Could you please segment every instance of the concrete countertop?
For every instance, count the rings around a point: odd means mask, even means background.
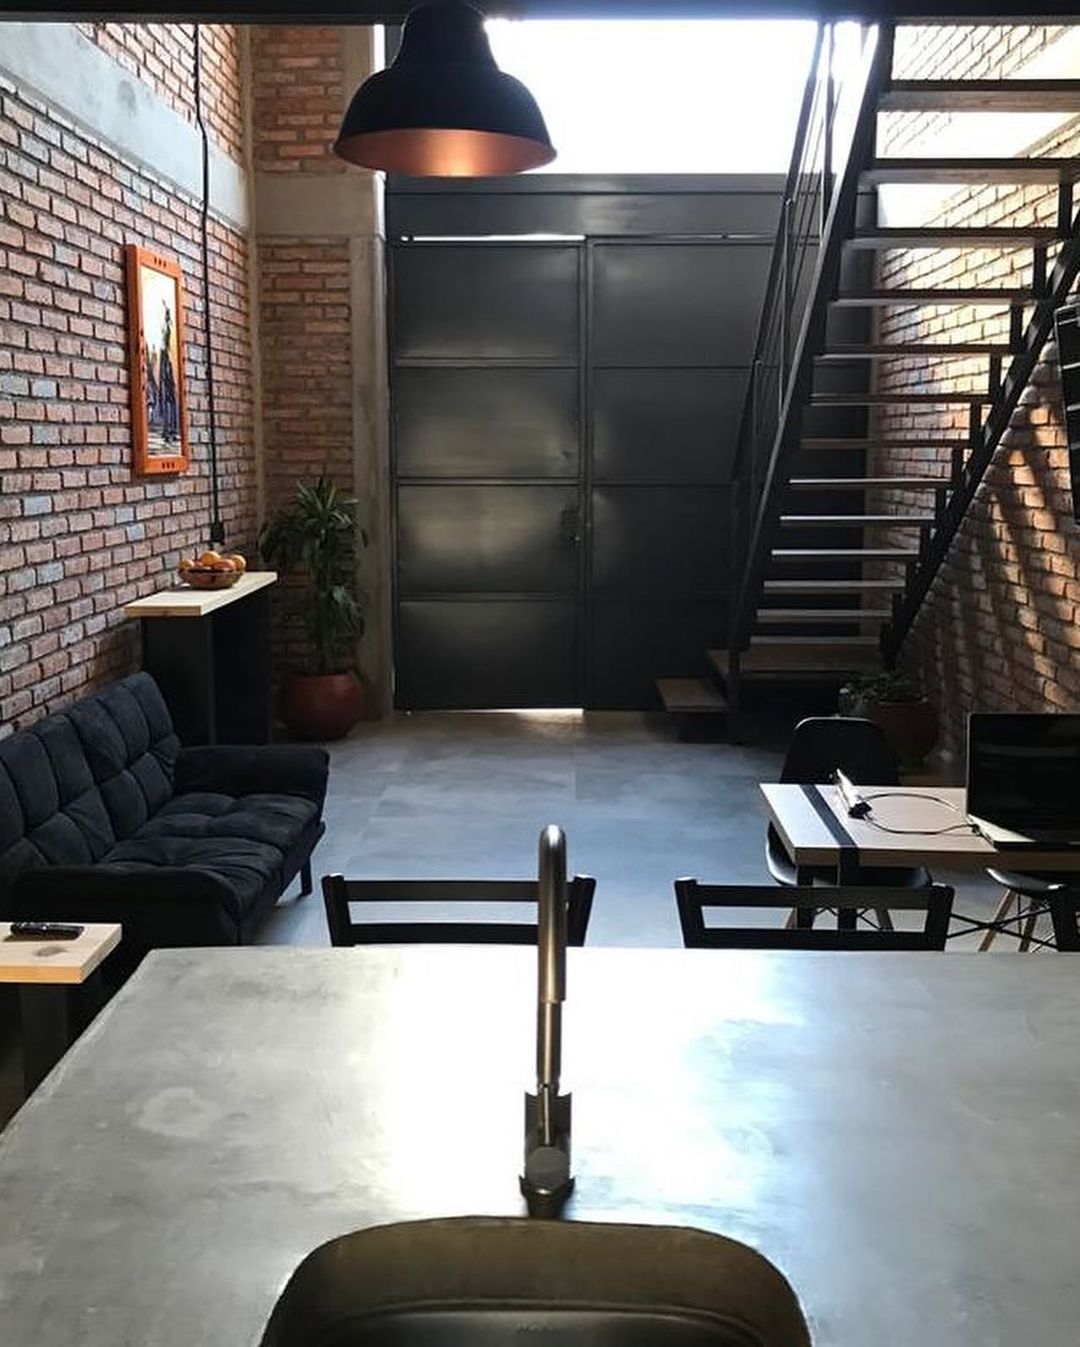
[[[775,1261],[801,1295],[818,1347],[1065,1347],[1080,1324],[1080,977],[1073,957],[694,952],[587,949],[570,953],[566,1083],[575,1090],[575,1218],[697,1225],[744,1240]],[[313,1246],[356,1227],[408,1218],[467,1213],[520,1213],[521,1093],[531,1074],[535,954],[526,948],[176,951],[154,954],[0,1137],[0,1339],[9,1347],[246,1347],[255,1343],[286,1277]]]

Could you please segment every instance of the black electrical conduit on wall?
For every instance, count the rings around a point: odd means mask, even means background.
[[[202,269],[202,291],[204,312],[206,372],[209,440],[210,504],[210,522],[209,539],[212,544],[225,543],[225,532],[220,513],[220,494],[216,431],[216,409],[214,371],[214,352],[211,327],[209,221],[210,199],[210,144],[202,106],[202,73],[201,28],[198,23],[193,25],[194,43],[193,77],[196,124],[201,141],[202,193],[201,197],[200,230]]]

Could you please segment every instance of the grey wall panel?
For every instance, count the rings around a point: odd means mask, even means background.
[[[728,243],[598,244],[593,251],[594,298],[593,303],[594,334],[592,358],[595,365],[698,366],[737,366],[750,364],[771,253],[771,244]]]
[[[716,601],[695,604],[672,600],[627,602],[599,599],[593,603],[590,633],[591,692],[596,705],[614,709],[632,709],[656,706],[655,678],[660,677],[694,677],[703,674],[706,650],[725,646],[727,605]]]
[[[576,370],[407,368],[396,371],[392,407],[397,472],[400,477],[419,476],[536,477],[576,476],[579,462],[578,377]]]
[[[399,606],[396,705],[407,709],[463,709],[579,706],[577,639],[577,606],[575,601],[406,601]]]
[[[712,482],[729,481],[748,378],[745,370],[711,371],[667,369],[655,370],[595,370],[593,384],[593,480]]]
[[[537,486],[403,485],[398,488],[398,587],[402,595],[426,595],[448,593],[517,593],[570,594],[578,587],[578,486]]]
[[[705,594],[722,595],[730,589],[730,492],[729,488],[683,487],[599,487],[592,492],[592,582],[595,591],[623,596],[665,594],[686,598]]]
[[[481,358],[560,359],[572,365],[578,358],[578,248],[574,246],[429,244],[393,248],[393,358]]]

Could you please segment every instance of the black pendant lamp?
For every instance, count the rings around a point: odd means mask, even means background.
[[[417,176],[481,176],[518,173],[550,162],[556,156],[537,102],[521,81],[499,70],[492,55],[481,11],[463,0],[434,0],[412,9],[405,22],[400,49],[391,66],[366,80],[351,101],[334,148],[338,156],[364,167]]]

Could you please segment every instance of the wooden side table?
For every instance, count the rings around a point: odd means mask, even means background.
[[[0,922],[0,983],[18,984],[22,1025],[24,1090],[28,1096],[67,1050],[81,1027],[77,1018],[76,993],[88,998],[101,997],[97,971],[107,956],[119,945],[122,928],[116,924],[88,924],[79,937],[69,940],[36,940],[12,938],[9,923]]]
[[[177,733],[184,745],[268,743],[272,729],[269,588],[278,580],[275,571],[257,571],[245,573],[230,589],[202,590],[180,586],[151,594],[124,606],[124,616],[141,620],[144,668],[155,677],[168,704]]]

